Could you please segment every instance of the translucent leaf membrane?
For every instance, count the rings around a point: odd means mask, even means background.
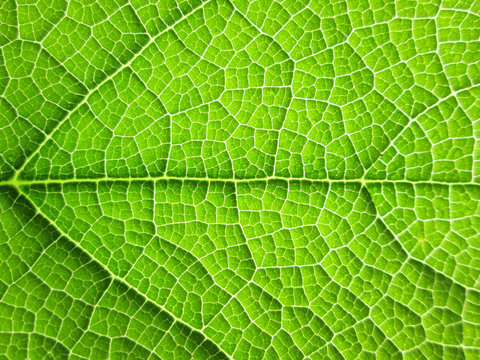
[[[413,256],[424,260],[435,268],[467,286],[478,288],[480,279],[479,256],[479,242],[477,229],[480,219],[480,201],[478,185],[442,185],[420,184],[415,185],[402,183],[396,184],[379,184],[373,183],[368,188],[380,216]]]
[[[6,0],[0,3],[0,357],[10,359],[40,358],[105,359],[476,359],[480,357],[480,56],[480,2],[457,0],[435,1],[149,0],[16,0]]]
[[[458,189],[450,205],[451,234],[443,232],[442,198],[426,199],[431,185],[418,186],[420,202],[411,213],[405,211],[391,212],[395,219],[393,223],[378,198],[394,203],[388,196],[390,187],[372,184],[370,192],[359,184],[312,182],[304,181],[208,182],[167,180],[156,182],[88,182],[26,186],[22,189],[43,215],[117,278],[193,328],[201,330],[225,352],[236,357],[282,357],[282,347],[288,341],[292,356],[322,356],[328,350],[348,358],[360,356],[366,347],[378,355],[406,352],[429,358],[437,352],[451,351],[460,356],[467,348],[477,346],[478,325],[474,317],[478,291],[478,256],[475,232],[479,199],[467,191],[474,188]],[[437,219],[429,225],[438,235],[420,223],[426,217]],[[461,207],[471,209],[470,214],[457,214]],[[406,228],[411,220],[410,233],[401,233],[403,223]],[[464,238],[464,248],[455,252],[451,247],[461,245]],[[395,193],[405,199],[404,191],[397,189]],[[472,316],[465,316],[467,309],[472,309]],[[408,189],[410,185],[390,185]]]
[[[463,10],[444,12],[434,6],[409,9],[398,5],[396,17],[394,4],[361,12],[362,5],[329,4],[324,10],[315,4],[299,5],[271,2],[266,14],[257,2],[248,7],[219,0],[196,5],[170,18],[164,14],[166,24],[153,26],[146,14],[164,13],[153,5],[110,5],[103,9],[99,3],[76,11],[71,4],[65,17],[43,41],[50,55],[91,90],[81,104],[59,116],[62,123],[45,139],[39,128],[28,132],[28,144],[17,143],[29,161],[19,174],[26,179],[97,177],[120,177],[124,178],[158,176],[225,178],[263,178],[273,176],[318,179],[355,179],[364,176],[374,179],[468,182],[475,176],[476,152],[475,113],[467,108],[473,99],[462,101],[478,82],[475,71],[478,61],[469,60],[470,67],[458,67],[468,86],[459,87],[442,57],[441,41],[460,46],[460,38],[473,46],[479,42],[471,32],[476,25],[475,15],[457,20]],[[74,57],[58,55],[67,47],[62,35],[55,33],[64,22],[76,21],[92,28],[88,35],[116,60],[108,71],[91,84],[80,76],[90,72],[84,67],[70,68],[66,59],[75,64],[80,63]],[[86,49],[87,39],[77,41],[92,59],[109,59],[92,49]],[[116,34],[113,39],[96,37],[95,26],[115,26],[115,31],[105,28],[101,34]],[[5,48],[6,63],[12,63],[11,50],[28,45],[14,43]],[[448,21],[463,24],[458,31],[443,31]],[[11,164],[16,154],[8,154],[5,166],[19,167],[23,161]],[[16,119],[24,133],[29,127],[28,121]],[[64,25],[77,37],[83,32],[69,25]],[[76,56],[82,52],[73,45],[69,51]],[[4,122],[12,123],[17,115],[13,112]],[[7,129],[14,135],[16,128],[11,124]],[[30,68],[38,68],[34,60],[30,60]],[[20,106],[10,101],[3,106]],[[53,38],[61,48],[47,41]]]
[[[22,196],[15,191],[7,188],[1,188],[0,212],[2,260],[0,264],[2,296],[0,303],[0,315],[2,319],[0,327],[0,353],[9,358],[85,358],[104,359],[128,357],[142,359],[195,358],[226,358],[225,354],[202,335],[176,319],[106,269],[80,247],[60,233]]]

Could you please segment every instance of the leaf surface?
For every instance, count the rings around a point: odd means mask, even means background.
[[[480,355],[480,5],[473,1],[373,1],[210,0],[180,1],[135,0],[5,1],[0,8],[0,358],[142,359],[477,359]]]

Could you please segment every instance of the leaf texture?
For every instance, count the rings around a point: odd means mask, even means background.
[[[0,358],[13,359],[476,359],[480,358],[480,5],[477,1],[320,0],[316,1],[270,0],[71,0],[4,0],[0,6]]]

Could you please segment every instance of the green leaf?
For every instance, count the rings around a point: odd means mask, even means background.
[[[438,1],[354,0],[350,1],[236,0],[82,0],[64,1],[5,0],[0,6],[0,358],[13,359],[387,359],[478,359],[480,349],[480,3],[454,0]]]

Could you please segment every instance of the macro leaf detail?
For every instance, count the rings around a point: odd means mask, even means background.
[[[18,359],[479,359],[480,351],[480,1],[321,0],[315,1],[271,0],[75,0],[69,1],[4,0],[0,5],[0,358]]]

